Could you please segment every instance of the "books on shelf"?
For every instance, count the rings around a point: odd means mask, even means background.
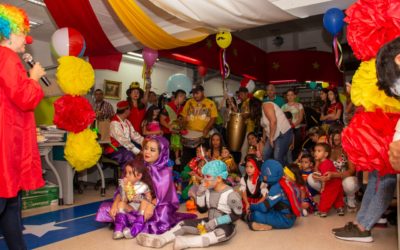
[[[64,141],[66,132],[67,131],[59,129],[54,125],[48,126],[42,125],[37,128],[37,138],[39,143],[44,142],[59,142]]]

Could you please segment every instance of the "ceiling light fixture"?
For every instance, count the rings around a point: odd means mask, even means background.
[[[27,2],[29,2],[33,4],[40,5],[38,6],[46,7],[46,3],[45,5],[44,0],[27,0]]]
[[[123,54],[123,56],[124,58],[137,61],[144,62],[144,59],[130,54]]]
[[[142,58],[143,58],[142,55],[142,54],[135,52],[127,52],[127,54],[135,57]]]
[[[43,23],[42,21],[38,20],[31,19],[30,21],[29,19],[29,25],[31,29],[34,29],[42,25]]]

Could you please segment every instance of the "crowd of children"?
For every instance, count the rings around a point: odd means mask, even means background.
[[[160,108],[153,106],[148,107],[141,126],[144,136],[168,139],[170,155],[158,155],[163,158],[174,158],[176,162],[167,169],[172,172],[169,176],[181,204],[186,202],[187,211],[192,214],[177,216],[174,221],[178,223],[177,228],[170,228],[174,223],[166,223],[161,237],[150,236],[154,231],[147,220],[152,207],[156,210],[158,198],[154,196],[157,189],[148,184],[146,189],[134,189],[148,173],[139,171],[140,166],[126,165],[123,180],[109,211],[112,219],[105,220],[115,222],[114,239],[132,238],[141,233],[147,233],[138,238],[140,244],[145,246],[160,247],[169,241],[175,239],[180,241],[180,246],[187,246],[188,242],[179,236],[183,233],[182,226],[193,227],[201,221],[189,222],[178,222],[199,212],[198,196],[204,187],[204,183],[210,180],[210,175],[205,175],[205,166],[214,166],[217,161],[225,167],[226,173],[221,180],[225,185],[238,194],[241,199],[240,206],[240,218],[246,222],[251,230],[260,231],[270,230],[274,228],[289,228],[293,226],[298,216],[318,215],[323,218],[328,216],[333,206],[339,216],[344,215],[345,207],[355,209],[355,194],[359,187],[354,176],[354,168],[347,160],[346,155],[342,149],[340,135],[343,128],[339,123],[329,124],[325,122],[323,126],[309,128],[306,136],[298,121],[304,116],[303,107],[291,97],[290,101],[285,107],[285,113],[294,136],[288,151],[283,160],[278,161],[266,158],[265,148],[266,140],[260,133],[248,132],[244,143],[248,153],[239,157],[226,146],[224,134],[215,131],[207,140],[201,140],[196,148],[196,155],[185,165],[181,166],[182,148],[181,135],[185,136],[184,124],[178,113],[168,113],[168,125],[170,134],[166,134],[161,125],[165,126],[165,117],[160,119]],[[168,197],[175,202],[166,206],[170,211],[177,210],[176,197]],[[154,214],[153,222],[168,220],[163,214]],[[144,162],[148,162],[155,148],[144,155]],[[134,192],[136,198],[128,197],[127,194]],[[222,233],[231,236],[232,232],[228,230]],[[126,215],[135,214],[134,220]],[[289,90],[290,94],[294,95],[295,91]],[[161,116],[166,116],[164,109]],[[232,217],[228,222],[233,223]],[[217,238],[213,242],[220,242]],[[151,160],[158,162],[157,158]],[[235,215],[239,214],[236,210]]]

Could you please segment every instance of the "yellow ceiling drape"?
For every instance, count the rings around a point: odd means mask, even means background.
[[[205,35],[200,37],[185,40],[181,40],[174,37],[166,32],[155,23],[152,20],[138,5],[135,0],[107,0],[117,15],[125,26],[130,32],[134,36],[145,46],[155,50],[166,49],[170,49],[178,47],[187,46],[205,39],[209,35]]]

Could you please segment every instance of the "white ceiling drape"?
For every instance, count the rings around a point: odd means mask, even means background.
[[[208,29],[219,30],[225,30],[234,31],[269,24],[287,21],[296,18],[296,17],[280,9],[267,0],[181,0],[149,0],[155,5],[174,16],[191,24],[196,24]]]

